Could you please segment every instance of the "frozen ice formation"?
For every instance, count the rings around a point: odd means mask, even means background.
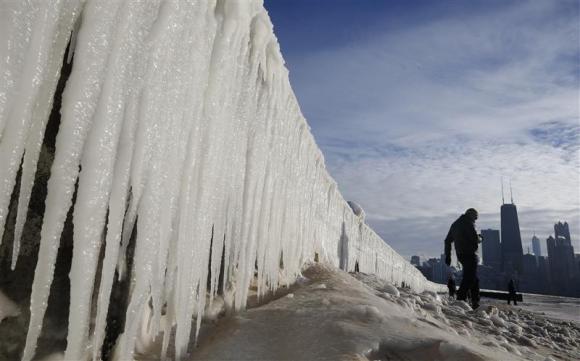
[[[124,332],[118,344],[120,359],[131,359],[144,312],[152,305],[148,332],[163,335],[163,354],[167,353],[170,331],[175,329],[174,346],[177,359],[184,355],[193,333],[191,320],[195,319],[198,332],[205,307],[221,292],[228,308],[237,310],[245,308],[249,285],[256,272],[259,295],[277,288],[281,281],[297,277],[304,263],[315,259],[338,266],[341,256],[348,271],[355,268],[398,284],[403,282],[418,291],[435,287],[381,239],[352,212],[326,170],[323,157],[312,136],[293,93],[270,19],[260,0],[146,1],[57,0],[53,1],[7,1],[0,15],[0,236],[3,232],[19,168],[21,172],[13,260],[15,265],[43,138],[65,50],[70,39],[73,68],[64,91],[54,160],[47,188],[39,254],[31,296],[31,315],[23,361],[32,360],[47,304],[61,234],[68,210],[73,206],[74,244],[70,276],[71,292],[68,340],[64,359],[99,358],[114,276],[132,278]],[[127,270],[126,251],[133,233],[136,240],[132,268]],[[96,314],[91,313],[93,291],[97,294]],[[105,251],[101,269],[97,267],[101,248]],[[218,290],[220,271],[223,268],[223,287]]]

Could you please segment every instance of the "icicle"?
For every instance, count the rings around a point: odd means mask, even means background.
[[[49,181],[46,203],[47,205],[42,227],[40,247],[30,301],[30,323],[22,359],[26,361],[31,359],[36,348],[36,342],[40,333],[49,292],[52,281],[57,252],[63,225],[70,203],[70,198],[60,197],[54,190],[58,187],[55,180]],[[58,69],[62,62],[65,47],[73,24],[80,11],[80,2],[69,2],[64,5],[64,1],[56,4],[46,3],[46,11],[44,20],[38,23],[39,28],[33,32],[38,36],[44,36],[43,40],[38,42],[38,47],[49,47],[53,49],[54,54],[49,66],[38,66],[38,69],[54,69],[53,76],[59,75]],[[50,51],[39,49],[33,46],[30,51],[37,51],[41,54],[50,54]],[[52,212],[51,206],[61,204],[60,211]],[[72,192],[70,188],[74,187],[74,176],[67,192],[72,196]],[[9,137],[9,130],[3,136]],[[53,173],[60,172],[53,167]],[[54,90],[49,86],[47,91]],[[36,83],[41,83],[41,77]],[[9,142],[2,142],[3,145]]]
[[[72,30],[70,39],[69,48],[67,56],[67,61],[66,59],[67,64],[70,64],[73,58],[76,47],[78,32],[81,25],[82,20],[82,16],[78,16],[76,21]]]
[[[19,77],[7,70],[5,77],[18,78],[17,91],[6,98],[12,80],[6,79],[9,83],[4,86],[6,90],[0,88],[0,94],[5,93],[0,99],[9,98],[9,103],[2,99],[2,109],[0,109],[0,167],[3,171],[0,177],[0,235],[3,234],[11,196],[24,151],[24,146],[27,142],[33,122],[47,122],[42,116],[49,113],[53,93],[58,79],[59,71],[68,35],[61,27],[70,29],[74,20],[78,3],[73,2],[66,7],[62,1],[55,4],[49,3],[43,3],[34,14],[31,25],[33,29],[28,47],[23,49],[18,49],[18,55],[23,56]],[[26,177],[23,189],[25,193],[22,200],[26,200],[26,192],[33,177],[31,168],[34,158],[34,152],[31,148],[26,165]],[[43,126],[35,126],[36,133],[35,140],[38,136],[38,132],[43,132]],[[34,6],[29,4],[30,9],[25,9],[33,13]]]

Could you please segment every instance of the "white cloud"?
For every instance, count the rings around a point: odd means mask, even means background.
[[[580,27],[577,13],[566,11],[567,2],[518,1],[506,9],[437,20],[415,27],[385,31],[379,28],[363,42],[288,59],[293,83],[304,112],[325,155],[329,169],[345,196],[362,204],[379,234],[384,235],[395,248],[408,255],[414,249],[430,249],[434,256],[450,222],[468,207],[476,207],[489,218],[482,217],[480,222],[499,228],[500,176],[512,178],[515,202],[521,211],[520,221],[525,242],[529,241],[533,229],[544,238],[552,231],[552,224],[560,219],[571,221],[573,238],[580,238],[580,143],[579,87]]]

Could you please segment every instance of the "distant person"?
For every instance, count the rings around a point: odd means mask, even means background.
[[[449,295],[451,298],[455,298],[456,290],[456,283],[453,277],[451,275],[448,279],[447,286],[449,291]]]
[[[451,243],[455,243],[455,249],[458,260],[461,264],[463,269],[463,276],[457,295],[457,300],[466,301],[468,292],[470,290],[472,307],[475,308],[479,307],[479,282],[477,274],[478,259],[476,253],[478,248],[479,238],[475,229],[475,222],[478,218],[478,212],[471,207],[452,224],[445,240],[445,262],[449,267],[451,263]]]
[[[508,293],[509,291],[508,298],[508,305],[511,303],[509,302],[513,300],[514,304],[515,305],[517,306],[517,296],[515,286],[513,279],[510,279],[510,280],[508,284]]]

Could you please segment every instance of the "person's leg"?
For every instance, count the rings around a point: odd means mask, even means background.
[[[467,257],[462,255],[458,257],[459,261],[462,265],[463,269],[463,277],[459,289],[457,293],[457,299],[465,301],[467,299],[467,295],[468,291],[472,289],[472,285],[476,276],[476,270],[477,264],[473,261],[472,257]]]
[[[477,260],[474,260],[475,264],[474,269],[475,269],[473,282],[471,286],[472,305],[473,309],[479,307],[480,296],[479,291],[479,280],[477,276]]]

